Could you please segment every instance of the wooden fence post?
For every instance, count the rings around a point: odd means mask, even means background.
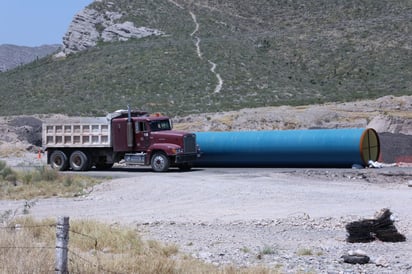
[[[68,258],[67,254],[68,254],[69,231],[69,217],[63,217],[59,216],[57,220],[56,231],[56,250],[55,273],[58,274],[65,274],[69,273],[67,264],[68,262]]]

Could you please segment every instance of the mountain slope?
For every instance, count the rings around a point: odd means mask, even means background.
[[[60,47],[60,45],[44,45],[36,47],[19,46],[7,44],[2,44],[0,47],[0,72],[6,71],[14,68],[18,66],[23,65],[37,59],[42,58],[57,51]]]
[[[123,15],[114,23],[131,22],[137,27],[145,27],[162,31],[164,35],[134,39],[124,42],[108,42],[98,41],[97,45],[75,54],[70,54],[64,59],[46,58],[15,70],[0,74],[0,115],[26,113],[65,113],[75,115],[100,115],[128,105],[147,110],[179,115],[202,112],[210,112],[262,106],[341,101],[349,101],[366,98],[375,98],[385,95],[412,95],[412,4],[409,0],[393,1],[350,0],[342,1],[319,0],[297,1],[262,1],[252,4],[248,1],[200,1],[178,0],[129,1],[125,0],[102,1],[92,3],[88,8],[103,14],[115,12]],[[103,31],[102,26],[96,24],[95,29]]]

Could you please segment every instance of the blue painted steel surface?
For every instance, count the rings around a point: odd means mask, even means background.
[[[195,166],[256,166],[311,167],[343,167],[352,166],[353,164],[366,165],[369,159],[376,161],[379,155],[379,141],[376,132],[371,129],[324,129],[320,130],[297,130],[275,131],[253,131],[231,132],[196,132],[197,140],[203,155],[195,162]],[[378,152],[370,157],[364,156],[362,146],[369,145],[368,138],[371,133],[376,140]],[[366,154],[371,154],[367,148]]]

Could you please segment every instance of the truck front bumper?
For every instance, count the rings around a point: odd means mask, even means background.
[[[176,155],[175,159],[175,163],[177,164],[182,163],[194,162],[200,155],[196,153],[191,153],[193,154],[180,154]]]

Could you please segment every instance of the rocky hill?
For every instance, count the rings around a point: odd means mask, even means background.
[[[58,45],[44,45],[36,47],[19,46],[15,45],[6,44],[2,44],[0,47],[0,72],[3,72],[39,59],[56,52],[62,46]]]
[[[399,96],[412,94],[412,72],[410,52],[412,48],[412,2],[407,0],[357,1],[302,0],[296,1],[260,1],[257,5],[244,0],[213,1],[171,0],[136,1],[120,0],[113,1],[100,0],[94,2],[76,16],[65,37],[61,58],[46,58],[13,71],[0,74],[0,115],[47,113],[62,113],[72,115],[100,115],[130,105],[134,108],[176,115],[236,110],[248,108],[289,105],[301,105],[373,99],[388,95]],[[19,98],[31,102],[24,105]]]
[[[371,127],[380,132],[386,132],[396,134],[412,135],[412,96],[392,97],[394,96],[387,96],[374,100],[368,100],[344,103],[340,104],[331,104],[311,105],[294,107],[290,106],[255,108],[243,109],[238,111],[220,112],[214,113],[196,114],[183,117],[175,117],[176,127],[183,130],[202,131],[231,131],[254,130],[278,130],[301,129],[310,129],[321,128],[325,129],[342,128],[360,128]]]

